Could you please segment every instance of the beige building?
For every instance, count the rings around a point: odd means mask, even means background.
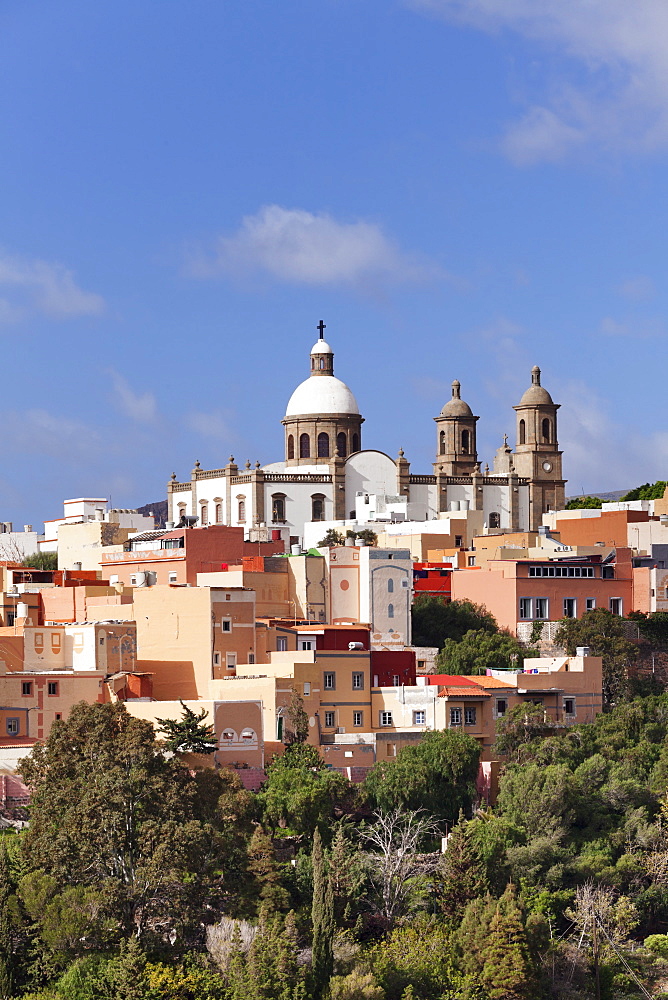
[[[328,584],[325,557],[311,552],[297,555],[264,557],[260,556],[244,556],[239,566],[232,566],[228,570],[214,573],[198,573],[197,578],[198,586],[242,587],[256,591],[256,614],[261,618],[305,619],[326,622],[328,610]]]
[[[374,546],[344,545],[324,550],[328,568],[330,585],[329,621],[334,624],[348,622],[371,622],[375,633],[394,637],[394,644],[411,644],[411,612],[413,579],[411,554],[408,549],[381,549]]]

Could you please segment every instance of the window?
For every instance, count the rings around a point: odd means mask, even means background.
[[[566,716],[575,716],[576,712],[575,703],[575,698],[564,698],[564,712]]]
[[[240,522],[245,522],[246,518],[246,506],[245,499],[238,500],[238,513],[237,520]]]
[[[169,584],[175,584],[177,583],[178,575],[176,572],[169,572],[168,580]]]
[[[200,509],[200,522],[202,526],[207,526],[209,522],[208,513],[208,503],[202,503]]]
[[[572,618],[576,618],[576,600],[572,598],[565,598],[564,601],[564,617]]]
[[[535,603],[535,615],[536,619],[544,620],[548,619],[548,598],[536,598]]]
[[[352,675],[352,684],[353,690],[364,690],[364,672],[354,672]]]
[[[519,437],[519,444],[522,445],[526,443],[526,425],[523,419],[519,421],[518,435]]]
[[[594,578],[594,571],[593,567],[581,566],[558,565],[542,566],[529,566],[529,577],[545,577]]]
[[[622,616],[622,602],[621,598],[610,598],[610,612],[615,615]]]
[[[446,454],[446,438],[445,431],[441,430],[439,437],[439,450],[441,455]]]
[[[393,726],[393,720],[391,711],[380,711],[379,715],[380,717],[379,721],[381,727],[389,727]]]
[[[343,458],[347,458],[347,440],[345,432],[339,432],[337,435],[337,450],[339,457]]]
[[[321,494],[316,494],[312,496],[312,521],[325,520],[325,496]]]
[[[222,508],[222,503],[217,503],[215,506],[215,518],[216,524],[221,524],[223,519]]]
[[[461,725],[462,719],[462,711],[460,707],[455,707],[450,709],[450,726],[457,726]]]
[[[287,651],[288,648],[287,639],[286,637],[277,637],[276,644],[276,651]]]
[[[357,727],[361,727],[363,724],[363,711],[353,710],[353,726]]]
[[[506,699],[498,698],[496,700],[496,716],[497,718],[505,716],[508,708],[508,704]]]
[[[285,521],[285,494],[274,494],[272,497],[272,520],[275,522],[280,522]]]
[[[20,731],[20,726],[18,718],[6,718],[6,731],[7,735],[18,735]]]
[[[300,458],[310,458],[310,439],[308,434],[304,433],[300,435],[299,442],[299,446]]]
[[[351,450],[353,453],[359,451],[359,435],[355,432],[352,436],[352,443]]]
[[[309,682],[304,682],[303,687],[303,692],[304,696],[310,696],[311,692],[311,683]]]
[[[329,436],[325,431],[318,434],[317,443],[317,453],[319,458],[326,458],[330,457]]]
[[[323,679],[323,686],[324,690],[335,690],[336,685],[335,682],[335,672],[324,672]]]
[[[235,669],[237,662],[237,653],[226,653],[226,669]]]
[[[548,418],[544,418],[542,422],[542,435],[544,443],[550,443],[550,422]]]
[[[248,663],[250,664],[254,664],[255,662],[255,654],[253,653],[249,653],[248,656]]]
[[[463,429],[461,435],[461,450],[463,455],[468,455],[470,450],[470,433],[467,429]]]
[[[32,682],[28,682],[24,681],[22,684],[22,696],[31,696],[33,688]]]
[[[293,460],[295,456],[294,454],[295,450],[294,443],[294,439],[293,435],[289,435],[287,443],[287,454],[288,460]]]
[[[220,652],[214,652],[213,657],[213,662],[214,666],[220,666],[221,662],[221,656]]]
[[[61,634],[55,632],[51,634],[51,644],[53,653],[58,653],[61,648]]]
[[[396,687],[400,686],[400,675],[393,675],[392,678],[392,686]]]
[[[604,579],[615,579],[614,569],[611,565],[602,567],[601,577]]]
[[[519,604],[519,615],[521,619],[532,619],[532,599],[525,597],[520,599]]]
[[[489,517],[489,527],[492,529],[500,529],[500,513],[495,511],[491,511]]]
[[[594,610],[596,606],[596,599],[594,598],[587,598],[586,601],[586,609],[587,611]]]
[[[386,743],[386,756],[392,757],[396,756],[396,744]]]
[[[387,582],[387,587],[388,593],[392,593],[394,590],[394,583],[393,579],[389,578]]]
[[[227,618],[221,620],[221,628],[223,632],[231,632],[232,626],[231,619]]]
[[[15,622],[16,616],[16,609],[12,609],[7,611],[6,616],[7,622],[7,626],[13,626]]]
[[[417,710],[413,712],[413,725],[426,725],[426,710]]]
[[[466,707],[464,713],[464,717],[465,725],[475,725],[476,723],[477,711],[475,707]]]
[[[335,711],[325,711],[324,716],[324,724],[326,728],[331,728],[335,726]]]
[[[455,535],[455,547],[460,548],[463,546],[463,536],[459,535]]]
[[[58,721],[62,719],[62,714],[60,713],[55,713],[55,720]]]
[[[56,681],[49,681],[47,687],[48,692],[48,696],[57,696],[59,692],[59,683]]]
[[[389,603],[388,608],[387,615],[390,619],[394,618],[394,605]]]
[[[467,558],[467,563],[469,567],[472,567],[476,565],[476,557],[471,555],[470,554]]]

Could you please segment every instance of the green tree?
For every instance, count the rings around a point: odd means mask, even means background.
[[[547,714],[542,706],[526,702],[515,706],[496,722],[496,738],[493,749],[495,753],[507,757],[516,762],[524,760],[527,754],[532,752],[537,740],[550,735],[556,729],[556,725]]]
[[[413,810],[424,809],[440,822],[454,822],[462,809],[469,810],[472,801],[480,756],[480,748],[476,740],[468,734],[453,729],[426,733],[418,744],[403,747],[394,760],[377,762],[365,778],[364,792],[375,807],[386,812],[399,808]]]
[[[329,863],[329,875],[333,891],[335,920],[338,926],[354,924],[355,912],[359,908],[366,881],[365,870],[358,852],[346,834],[344,826],[341,822],[336,829],[328,859]]]
[[[468,632],[458,641],[447,639],[437,658],[437,668],[444,673],[466,675],[479,674],[484,675],[488,669],[507,670],[520,667],[523,659],[535,654],[533,650],[528,650],[519,643],[517,639],[508,632],[490,632],[486,630],[473,630]]]
[[[44,876],[54,881],[54,891],[45,900],[55,906],[59,895],[71,914],[92,904],[90,893],[96,894],[100,917],[114,918],[125,934],[176,933],[180,942],[201,936],[205,904],[210,905],[222,883],[219,833],[198,816],[198,785],[187,769],[174,759],[166,760],[150,723],[131,717],[122,704],[81,704],[73,707],[68,719],[53,727],[46,743],[37,745],[20,769],[32,792],[30,828],[25,833],[23,856],[29,869],[21,884],[24,899],[30,880]],[[81,899],[68,896],[73,892],[84,893]]]
[[[459,642],[468,631],[479,631],[496,632],[498,628],[495,618],[482,606],[466,600],[457,600],[447,603],[442,598],[425,595],[418,595],[413,603],[412,614],[413,641],[415,645],[442,648],[448,638]]]
[[[566,510],[591,509],[600,509],[603,502],[601,498],[593,496],[584,496],[580,497],[569,499],[565,507]]]
[[[589,646],[592,656],[601,656],[603,667],[603,705],[608,708],[624,699],[627,692],[630,669],[638,657],[638,648],[626,638],[623,619],[603,608],[597,608],[586,612],[580,619],[563,619],[554,637],[555,644],[564,647],[569,655],[574,655],[578,646]]]
[[[5,1000],[13,995],[13,974],[15,966],[14,955],[14,933],[13,926],[16,919],[16,908],[15,887],[11,872],[7,851],[4,843],[0,843],[0,1000]]]
[[[345,544],[345,537],[343,533],[334,528],[328,528],[324,537],[317,545],[318,548],[340,546]]]
[[[623,502],[641,500],[659,499],[663,498],[667,483],[664,481],[658,481],[652,484],[647,483],[632,489],[619,499]]]
[[[532,1000],[536,994],[536,978],[531,957],[522,913],[516,901],[513,888],[509,886],[501,900],[490,924],[489,935],[484,952],[484,962],[481,978],[491,1000]]]
[[[367,528],[359,531],[348,530],[346,533],[346,537],[362,541],[369,546],[377,546],[377,534],[371,529]]]
[[[197,714],[180,700],[183,711],[181,720],[176,720],[157,718],[160,728],[160,732],[166,737],[164,741],[166,749],[174,753],[184,753],[188,752],[209,755],[216,751],[218,742],[212,725],[205,725],[203,720],[208,716],[207,710],[203,709]]]
[[[283,739],[286,744],[297,743],[305,744],[308,738],[309,732],[309,719],[308,714],[305,710],[302,696],[297,689],[293,687],[287,712],[288,726],[285,730]]]
[[[498,810],[514,826],[525,831],[531,836],[566,833],[574,820],[580,791],[578,783],[570,769],[564,764],[556,764],[545,767],[535,763],[522,766],[513,766],[506,771],[501,781],[498,799]]]
[[[323,828],[332,821],[336,808],[350,793],[350,787],[343,775],[328,768],[315,748],[305,743],[290,744],[283,755],[275,757],[267,769],[267,779],[257,797],[266,821],[272,831],[279,827],[289,827],[297,833],[311,835],[317,826]]]
[[[56,552],[39,552],[25,557],[21,560],[21,564],[26,567],[47,571],[58,569],[58,557]]]
[[[277,861],[271,840],[258,824],[255,829],[248,848],[248,868],[256,882],[256,892],[261,902],[272,910],[287,910],[288,894],[282,883],[281,867]]]
[[[333,970],[334,909],[332,885],[326,869],[320,834],[316,828],[313,839],[312,859],[313,877],[313,895],[311,915],[313,931],[312,958],[312,971],[315,997],[320,997],[325,995]]]

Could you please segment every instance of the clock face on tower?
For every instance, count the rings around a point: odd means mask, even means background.
[[[546,461],[541,464],[543,465],[542,466],[543,470],[547,473],[551,472],[553,467],[551,462],[547,461]]]

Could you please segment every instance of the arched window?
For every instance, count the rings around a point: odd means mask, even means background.
[[[326,367],[326,362],[325,358],[321,358],[320,361],[320,365],[319,363],[320,370],[324,370]]]
[[[316,494],[312,496],[312,521],[325,520],[325,496],[322,494]]]
[[[489,516],[489,527],[492,529],[496,529],[500,528],[500,516],[499,512],[492,511]]]
[[[440,433],[440,454],[442,455],[446,453],[446,436],[445,431],[442,430]]]
[[[461,449],[463,454],[468,455],[470,450],[470,433],[468,429],[463,429],[461,435]]]
[[[345,458],[347,455],[347,443],[346,434],[343,432],[339,432],[337,435],[337,450],[340,458]]]
[[[215,518],[216,524],[221,524],[223,519],[223,510],[222,503],[217,503],[215,506]]]
[[[359,451],[359,436],[356,432],[352,436],[352,442],[351,453],[355,453],[355,452]]]
[[[295,450],[294,443],[294,439],[293,435],[289,435],[287,443],[287,454],[288,460],[294,459],[294,454]]]
[[[550,422],[548,418],[544,418],[542,422],[542,435],[544,443],[550,443]]]
[[[327,458],[330,456],[329,441],[329,435],[324,432],[318,433],[317,444],[317,453],[319,458]]]
[[[389,603],[388,608],[388,618],[394,618],[394,605]]]
[[[274,494],[272,497],[272,520],[275,522],[285,522],[285,494]]]
[[[387,582],[387,587],[388,593],[392,593],[394,590],[394,583],[392,578],[389,578]]]
[[[200,510],[200,522],[202,526],[208,525],[209,521],[208,514],[208,503],[202,503]]]
[[[246,506],[245,499],[239,499],[238,502],[238,518],[237,518],[239,522],[245,522],[246,518]]]
[[[308,434],[304,433],[300,435],[299,446],[300,458],[310,458],[310,439]]]
[[[519,444],[522,445],[526,443],[526,425],[524,419],[521,419],[519,423]]]

